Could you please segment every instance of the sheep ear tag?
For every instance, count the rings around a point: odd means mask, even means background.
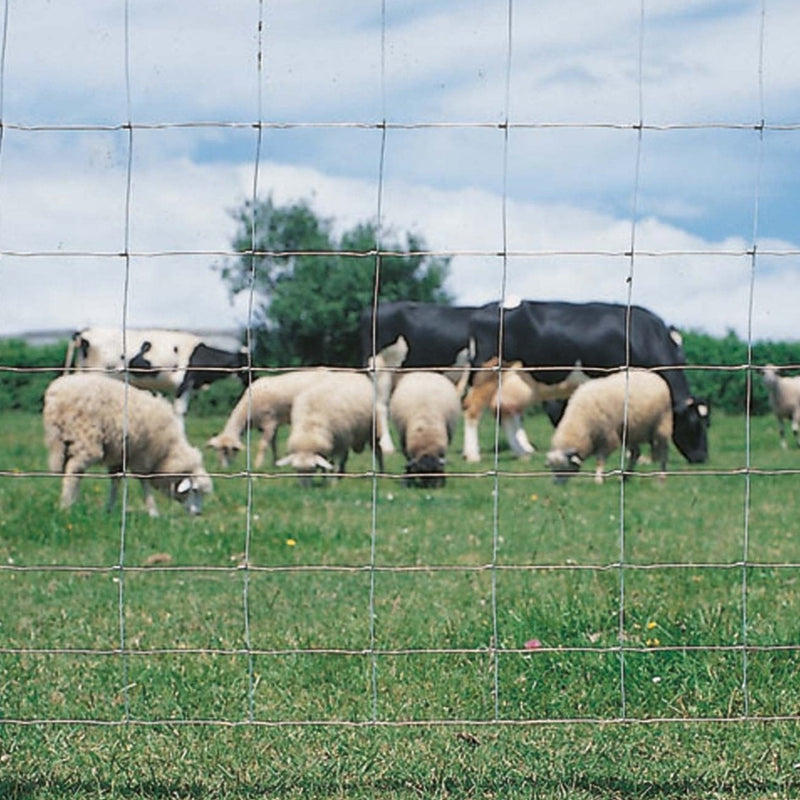
[[[578,467],[582,466],[582,460],[577,453],[572,453],[569,458],[569,463],[570,463]]]
[[[185,476],[176,487],[176,493],[179,495],[184,494],[192,490],[193,486],[191,479]]]

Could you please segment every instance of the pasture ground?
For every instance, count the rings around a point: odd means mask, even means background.
[[[616,474],[597,487],[588,471],[560,486],[543,473],[541,452],[525,464],[501,449],[494,474],[491,425],[483,421],[484,463],[465,466],[453,446],[447,486],[441,490],[407,489],[398,479],[359,477],[372,465],[369,455],[352,456],[347,479],[304,491],[290,477],[243,475],[244,458],[217,479],[203,517],[193,520],[160,496],[161,519],[147,518],[138,486],[129,482],[127,516],[103,511],[107,483],[99,472],[84,479],[80,503],[67,514],[56,510],[60,479],[48,476],[39,416],[9,412],[0,418],[0,794],[3,798],[126,797],[573,797],[794,797],[800,795],[800,597],[800,541],[795,517],[800,451],[780,451],[772,418],[752,419],[748,466],[744,417],[713,416],[710,463],[690,468],[673,451],[670,475],[663,486],[646,466],[622,488]],[[199,444],[222,426],[222,418],[188,419],[188,433]],[[551,431],[543,416],[533,416],[526,427],[543,450]],[[402,457],[388,457],[387,470],[401,473]]]

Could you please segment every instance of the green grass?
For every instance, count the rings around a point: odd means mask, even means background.
[[[663,485],[646,465],[621,488],[617,475],[595,486],[590,469],[561,486],[543,472],[541,453],[525,464],[501,449],[495,475],[490,425],[484,423],[484,463],[465,466],[454,446],[446,488],[432,491],[406,488],[398,478],[353,477],[370,469],[369,455],[351,456],[350,477],[305,491],[285,475],[242,476],[244,459],[215,478],[215,491],[197,520],[159,496],[160,519],[148,518],[136,482],[130,482],[124,532],[120,510],[104,512],[107,483],[99,471],[84,479],[80,502],[66,514],[57,510],[59,478],[48,477],[39,417],[11,412],[0,417],[0,701],[0,796],[9,798],[120,797],[794,797],[800,792],[798,723],[774,718],[800,715],[799,540],[795,518],[800,452],[780,450],[771,418],[755,418],[750,428],[752,476],[745,475],[745,419],[714,415],[709,464],[690,468],[673,452],[670,475]],[[189,418],[188,435],[198,444],[220,428],[222,419]],[[535,441],[544,448],[551,430],[541,415],[527,420]],[[386,468],[399,477],[403,458],[393,455]]]

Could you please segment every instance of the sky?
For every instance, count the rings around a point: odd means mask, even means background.
[[[505,295],[536,299],[629,301],[646,306],[677,327],[758,339],[800,339],[800,233],[796,224],[800,187],[800,54],[796,45],[800,5],[793,0],[610,0],[600,5],[576,0],[196,0],[7,0],[0,77],[0,286],[0,334],[121,324],[205,330],[236,330],[248,320],[248,297],[230,298],[220,276],[236,227],[231,212],[255,195],[286,203],[303,200],[340,230],[378,218],[387,238],[414,232],[432,251],[452,256],[447,288],[459,304],[479,304]],[[259,150],[254,121],[267,123]]]

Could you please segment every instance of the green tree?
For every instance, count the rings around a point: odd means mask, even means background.
[[[374,222],[361,222],[337,237],[332,220],[318,217],[304,201],[280,207],[269,197],[254,204],[249,201],[231,213],[238,225],[232,246],[241,254],[218,269],[232,296],[253,289],[254,359],[260,365],[305,365],[358,366],[360,361],[359,318],[361,311],[373,302],[376,273],[379,277],[380,300],[402,299],[449,304],[451,299],[443,287],[449,268],[449,259],[427,256],[423,239],[409,233],[401,240],[394,234],[382,236],[380,257],[377,253],[378,228]]]

